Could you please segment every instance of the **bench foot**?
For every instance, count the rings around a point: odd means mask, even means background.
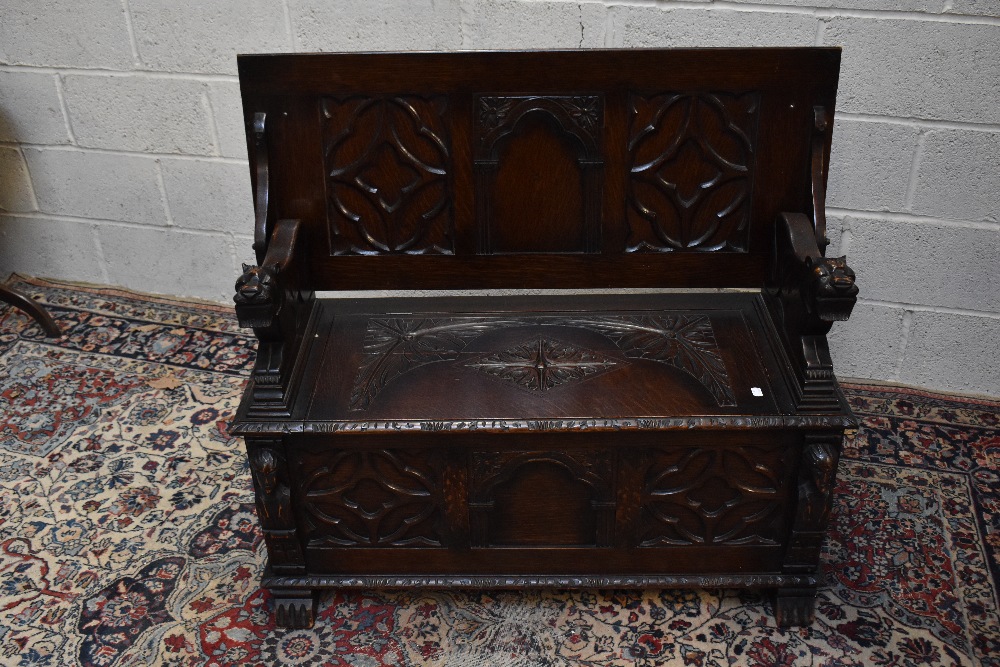
[[[777,625],[784,628],[796,626],[809,626],[815,621],[816,588],[783,588],[776,591],[774,602],[774,609]]]
[[[316,604],[318,597],[318,591],[314,589],[270,589],[272,595],[275,620],[277,627],[292,629],[311,628],[315,621]]]

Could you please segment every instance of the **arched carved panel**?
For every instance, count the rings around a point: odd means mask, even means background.
[[[450,254],[454,252],[452,206],[449,180],[452,156],[447,121],[447,98],[443,96],[408,96],[327,98],[322,101],[322,117],[331,254]]]
[[[654,452],[645,474],[640,523],[639,545],[645,547],[680,545],[776,545],[782,540],[791,485],[785,455],[787,451],[783,446],[746,446],[734,447],[665,449]]]
[[[614,462],[612,453],[604,451],[556,452],[474,452],[471,457],[469,501],[472,547],[568,545],[611,546],[615,504],[613,494]],[[553,495],[563,498],[562,502],[555,504],[544,500]]]
[[[603,168],[600,131],[603,125],[603,97],[598,95],[560,96],[483,96],[475,97],[475,160],[477,215],[480,232],[480,253],[487,254],[509,252],[599,252],[601,239],[600,215]]]
[[[700,93],[696,94],[664,93],[650,96],[630,95],[630,127],[629,134],[630,174],[627,196],[628,252],[651,251],[746,251],[755,165],[759,94]]]

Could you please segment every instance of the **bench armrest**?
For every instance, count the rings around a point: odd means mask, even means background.
[[[314,301],[314,293],[301,288],[300,269],[295,262],[301,221],[285,219],[276,223],[260,266],[243,265],[244,272],[236,282],[235,307],[240,326],[252,329],[259,342],[256,361],[251,377],[253,401],[249,410],[251,415],[288,416],[292,398],[289,393],[297,356],[301,347],[307,320]]]
[[[853,271],[847,266],[845,257],[835,258],[824,257],[817,242],[817,233],[809,217],[800,213],[781,213],[778,219],[775,232],[775,249],[770,281],[764,291],[765,301],[796,378],[796,405],[799,410],[823,412],[840,410],[840,400],[835,381],[826,335],[834,322],[848,320],[856,301],[858,292]]]
[[[855,281],[855,272],[846,264],[846,257],[832,258],[824,257],[819,249],[813,226],[806,215],[798,213],[782,213],[779,217],[776,233],[776,250],[773,271],[774,287],[790,299],[795,299],[796,295],[801,299],[803,333],[828,333],[832,322],[848,320],[856,302],[858,291]]]

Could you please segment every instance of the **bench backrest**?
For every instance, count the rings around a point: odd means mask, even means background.
[[[780,212],[812,212],[811,153],[825,147],[818,159],[825,177],[840,58],[839,48],[786,48],[778,49],[730,49],[266,55],[240,56],[239,69],[258,216],[257,243],[263,246],[276,219],[301,218],[301,251],[311,289],[394,289],[673,287],[760,287],[770,271],[775,219]],[[816,123],[818,106],[826,122]]]

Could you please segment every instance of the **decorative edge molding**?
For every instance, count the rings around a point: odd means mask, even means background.
[[[759,430],[786,429],[833,429],[858,428],[858,420],[852,415],[793,415],[789,416],[702,416],[667,418],[583,419],[523,420],[506,419],[488,420],[458,420],[322,421],[244,421],[233,423],[229,432],[236,435],[307,433],[386,433],[410,431],[443,432],[497,432],[520,431],[529,432],[576,431],[659,431],[744,429]]]
[[[308,577],[264,576],[262,586],[269,588],[296,589],[331,588],[353,588],[358,589],[431,588],[508,589],[544,587],[571,588],[671,588],[682,587],[705,588],[728,588],[813,587],[818,585],[818,577],[813,575],[770,574],[752,575],[513,575],[509,576],[423,575],[396,576],[390,575],[320,575]]]

